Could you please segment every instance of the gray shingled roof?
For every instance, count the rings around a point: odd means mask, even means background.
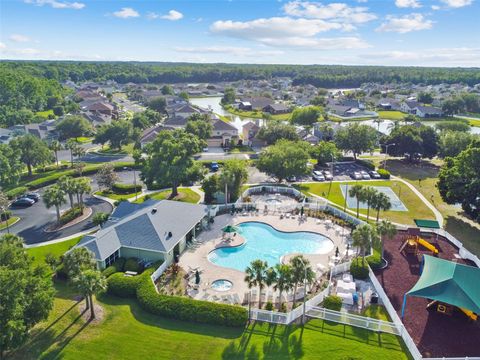
[[[82,246],[86,247],[93,252],[98,260],[103,260],[121,247],[141,249],[159,252],[170,252],[175,246],[203,217],[207,215],[208,208],[204,205],[192,204],[174,201],[164,200],[145,208],[136,211],[132,214],[120,219],[99,231],[94,236],[84,237],[77,246]],[[170,238],[167,234],[171,233]]]

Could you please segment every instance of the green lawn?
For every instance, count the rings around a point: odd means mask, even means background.
[[[120,200],[129,199],[135,197],[136,194],[135,193],[129,194],[118,194],[113,192],[103,191],[98,191],[94,194],[97,195],[109,198],[113,200]],[[141,192],[137,193],[140,194],[140,193]]]
[[[50,118],[48,117],[50,116],[54,116],[54,113],[52,109],[48,109],[50,110],[40,111],[36,112],[35,115],[42,117],[46,119]]]
[[[340,184],[349,184],[349,186],[358,183],[369,186],[386,186],[391,187],[393,191],[398,195],[409,211],[393,211],[381,212],[380,218],[385,218],[397,223],[412,225],[414,224],[413,219],[417,218],[426,219],[435,219],[434,215],[430,209],[416,196],[414,192],[403,183],[396,181],[349,181],[347,182],[333,182],[331,187],[330,194],[328,194],[330,182],[318,183],[308,183],[300,185],[300,189],[305,193],[309,192],[327,198],[342,208],[344,207],[345,200],[340,188]],[[376,215],[374,210],[370,210],[370,216],[375,217]],[[360,209],[361,214],[367,214],[367,209]],[[356,211],[356,208],[348,208],[351,210]]]
[[[366,317],[371,317],[369,318],[376,319],[386,321],[391,321],[391,320],[384,306],[375,304],[372,304],[363,310],[362,315]]]
[[[243,111],[238,109],[234,109],[234,108],[230,106],[226,106],[225,109],[226,110],[231,113],[238,116],[248,118],[255,118],[262,119],[263,117],[263,112],[261,111]],[[284,121],[285,120],[289,120],[291,117],[292,113],[287,113],[285,114],[281,114],[271,115],[271,119]]]
[[[27,253],[34,258],[34,264],[36,265],[40,264],[44,264],[45,256],[50,253],[58,257],[59,257],[80,241],[83,236],[81,236],[74,238],[58,243],[42,246],[27,249]]]
[[[469,123],[471,126],[475,126],[480,127],[480,119],[475,119],[472,118],[468,119]]]
[[[178,196],[169,200],[174,200],[184,202],[193,203],[197,203],[200,199],[200,195],[188,188],[178,188]],[[171,194],[171,190],[166,190],[149,195],[151,199],[160,200],[169,199]],[[144,196],[133,202],[136,203],[141,203],[145,201],[145,196]]]
[[[91,142],[93,138],[91,137],[78,137],[75,139],[77,142],[78,143],[87,143]]]
[[[12,216],[6,221],[8,222],[2,221],[0,223],[0,230],[2,230],[6,228],[8,226],[10,226],[18,221],[19,221],[20,218],[16,216]]]
[[[402,120],[408,115],[400,111],[395,111],[391,110],[393,111],[377,111],[379,118],[383,119],[392,120]]]
[[[256,152],[249,146],[245,145],[240,146],[238,145],[233,147],[232,147],[229,152],[230,153],[234,154],[235,153],[245,153],[249,154],[254,153]]]
[[[389,159],[387,162],[387,168],[392,174],[400,177],[409,182],[419,190],[442,214],[444,218],[444,228],[464,244],[466,248],[478,256],[480,256],[480,224],[476,223],[465,216],[461,208],[445,203],[441,197],[436,186],[438,179],[438,172],[442,163],[440,160],[430,161],[424,161],[419,164],[410,164],[397,159]],[[379,160],[376,160],[377,164],[379,164]]]
[[[57,298],[49,319],[32,330],[29,342],[10,357],[10,359],[80,359],[84,360],[95,359],[223,359],[227,360],[242,359],[402,359],[409,359],[398,337],[387,334],[378,335],[367,330],[316,320],[309,321],[304,329],[295,325],[285,326],[255,323],[245,328],[229,328],[191,323],[167,319],[147,313],[140,308],[135,300],[117,298],[105,295],[100,296],[98,302],[104,310],[104,320],[99,323],[87,323],[79,316],[78,303],[72,299],[77,294],[63,284],[57,284]]]

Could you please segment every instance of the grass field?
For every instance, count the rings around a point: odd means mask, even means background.
[[[438,179],[438,173],[441,165],[441,161],[425,161],[419,164],[410,164],[400,160],[390,158],[387,162],[387,168],[392,174],[400,177],[409,182],[419,190],[442,214],[444,218],[444,228],[458,239],[472,252],[480,257],[480,224],[476,223],[465,216],[461,208],[444,202],[441,197],[436,186]],[[380,159],[376,159],[378,166]]]
[[[4,221],[0,221],[0,230],[2,230],[9,226],[13,225],[15,223],[20,220],[20,218],[16,216],[11,216],[6,222]]]
[[[412,225],[414,224],[413,219],[417,218],[426,219],[435,219],[434,215],[430,209],[416,196],[414,192],[403,183],[396,181],[353,181],[349,182],[333,182],[329,193],[330,182],[318,183],[308,183],[300,185],[300,189],[306,193],[312,193],[327,198],[343,209],[345,201],[340,188],[340,184],[349,184],[349,186],[358,183],[369,186],[388,186],[394,191],[409,211],[388,211],[380,213],[380,218],[385,218],[397,223]],[[375,218],[376,214],[374,210],[370,210],[370,216]],[[367,209],[360,209],[361,214],[367,214]],[[351,210],[356,211],[356,208],[348,208]]]
[[[191,323],[167,319],[146,313],[137,304],[135,300],[117,298],[106,295],[100,296],[98,300],[104,311],[104,320],[99,323],[87,323],[79,315],[79,304],[72,299],[77,294],[64,284],[57,284],[57,294],[54,307],[48,320],[40,324],[31,332],[30,341],[8,359],[80,359],[84,360],[95,359],[223,359],[227,360],[244,359],[402,359],[409,359],[398,338],[388,334],[379,335],[367,330],[316,320],[309,321],[304,328],[295,325],[287,326],[254,323],[245,328],[229,328]]]
[[[50,110],[40,111],[36,112],[35,115],[42,117],[46,119],[50,118],[48,117],[50,116],[54,116],[54,113],[52,109],[48,109]]]
[[[262,119],[263,117],[263,112],[259,111],[244,111],[232,108],[233,107],[227,106],[225,110],[235,115],[246,118],[255,118]],[[292,114],[293,113],[287,113],[285,114],[281,114],[271,115],[271,119],[278,120],[289,120]]]
[[[178,188],[178,194],[174,199],[170,199],[171,190],[166,190],[155,193],[149,195],[150,199],[159,200],[169,199],[178,201],[192,203],[198,203],[200,199],[200,195],[188,188]],[[145,201],[145,196],[139,198],[133,203],[141,203]]]
[[[27,249],[27,253],[34,258],[34,264],[36,265],[40,264],[44,264],[45,256],[50,253],[57,257],[59,257],[80,241],[83,236],[81,236],[74,238],[58,243],[30,248]]]
[[[124,155],[133,153],[133,150],[134,144],[132,143],[122,146],[122,150],[114,149],[110,148],[108,145],[104,145],[100,150],[96,151],[97,154],[102,155]]]
[[[395,111],[391,110],[393,111],[377,111],[379,118],[383,119],[392,120],[402,120],[408,115],[400,111]]]
[[[98,191],[94,194],[97,195],[109,198],[109,199],[116,200],[129,199],[135,197],[135,193],[129,194],[117,194],[113,192],[103,191]]]

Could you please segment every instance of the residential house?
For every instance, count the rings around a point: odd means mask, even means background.
[[[26,134],[30,134],[35,136],[40,139],[45,140],[51,139],[55,136],[56,126],[56,122],[53,118],[37,124],[19,124],[9,128],[12,131],[16,134],[22,135]]]
[[[397,110],[397,111],[401,110],[400,102],[397,100],[389,98],[383,98],[379,100],[378,100],[376,104],[378,108],[382,109],[383,110]]]
[[[400,109],[401,111],[406,113],[415,115],[416,113],[416,107],[421,105],[419,102],[410,100],[407,100],[400,105]]]
[[[115,107],[105,101],[96,101],[94,102],[90,102],[86,104],[80,104],[81,109],[86,112],[90,112],[93,113],[106,115],[110,116],[114,116],[115,112]]]
[[[99,268],[102,269],[110,265],[120,257],[131,258],[133,257],[148,262],[152,262],[161,260],[169,264],[173,262],[176,256],[182,253],[186,248],[187,242],[194,238],[198,232],[202,230],[208,222],[208,208],[203,205],[163,200],[150,206],[138,209],[132,209],[133,213],[127,211],[125,216],[117,217],[113,214],[115,221],[110,221],[100,230],[96,234],[85,236],[75,247],[85,247],[92,252]]]
[[[0,144],[8,144],[14,136],[15,134],[15,132],[11,129],[0,128]]]
[[[159,132],[166,130],[173,130],[176,128],[174,127],[161,124],[149,128],[144,130],[140,138],[140,144],[142,148],[148,143],[154,141],[157,136],[158,136]]]
[[[269,105],[273,104],[274,102],[271,98],[263,97],[252,97],[250,98],[243,98],[239,105],[239,109],[249,111],[264,111],[264,107],[265,108]],[[249,103],[249,107],[248,104],[244,109],[242,103],[246,103],[245,104]]]
[[[258,138],[257,136],[261,128],[257,123],[251,122],[247,122],[249,123],[244,124],[242,128],[242,136],[245,144],[249,146],[256,147],[261,147],[266,145],[266,142],[263,140]]]
[[[430,106],[417,106],[415,109],[415,114],[420,117],[423,118],[427,118],[442,117],[443,113],[442,109],[436,107]]]
[[[268,104],[265,108],[264,106],[263,111],[269,113],[273,115],[280,114],[284,114],[289,112],[289,108],[283,104],[277,103],[273,103],[275,104]]]
[[[237,143],[239,139],[238,131],[236,127],[222,120],[218,119],[219,120],[214,120],[213,125],[212,135],[207,141],[208,146],[215,147],[228,147]]]

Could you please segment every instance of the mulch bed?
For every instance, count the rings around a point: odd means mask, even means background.
[[[426,307],[429,301],[426,299],[414,297],[408,297],[403,323],[424,357],[453,357],[480,356],[480,321],[472,322],[462,313],[458,311],[451,316],[440,314],[433,307],[427,311]],[[375,271],[377,278],[382,285],[394,308],[400,317],[404,294],[410,290],[418,281],[420,274],[420,263],[422,254],[432,254],[424,248],[419,246],[419,255],[400,253],[399,249],[403,241],[403,234],[399,233],[393,241],[385,241],[385,258],[390,263],[386,269]],[[456,259],[454,254],[458,254],[458,249],[447,240],[441,237],[423,238],[434,245],[439,251],[439,257],[448,260]],[[461,259],[457,262],[475,266],[473,263]]]

